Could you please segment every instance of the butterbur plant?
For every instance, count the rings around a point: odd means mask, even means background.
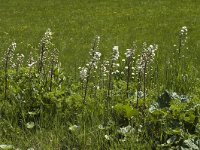
[[[116,67],[116,63],[119,58],[119,47],[118,46],[114,46],[113,49],[111,58],[109,66],[108,82],[107,95],[107,99],[111,99],[111,95],[112,85],[112,78],[114,70],[113,71],[114,67],[115,65]]]
[[[100,38],[101,37],[97,36],[94,41],[93,45],[89,53],[90,57],[90,59],[89,63],[86,64],[85,67],[81,68],[80,73],[80,78],[82,82],[84,92],[82,93],[84,94],[83,97],[83,102],[85,105],[88,90],[88,86],[91,76],[92,72],[98,68],[98,64],[100,60],[101,56],[101,53],[99,51],[99,46]]]
[[[3,59],[4,77],[5,75],[4,80],[4,97],[6,101],[7,97],[7,92],[9,87],[8,82],[9,75],[8,71],[9,69],[13,64],[13,60],[14,52],[16,48],[16,44],[14,41],[9,47],[5,53]]]
[[[138,106],[139,92],[143,91],[144,104],[145,106],[145,102],[147,90],[147,80],[148,70],[150,66],[150,64],[154,61],[155,53],[156,52],[158,47],[156,46],[158,45],[150,45],[148,48],[145,42],[143,45],[142,55],[141,53],[141,55],[137,62],[137,70],[138,78],[137,95],[137,106]],[[143,86],[143,90],[142,88]]]
[[[187,75],[188,67],[189,59],[186,63],[186,56],[187,58],[186,54],[187,55],[185,50],[189,48],[186,47],[187,42],[187,38],[188,30],[186,26],[183,26],[180,31],[179,36],[179,44],[177,50],[178,50],[178,54],[177,54],[178,56],[174,59],[178,59],[177,68],[176,68],[178,72],[177,75],[178,78],[177,83],[181,85],[182,86],[184,86],[184,83],[187,81],[184,81]],[[183,90],[177,92],[181,92],[183,93],[185,92],[183,88],[181,88],[183,87],[179,88]],[[177,87],[179,86],[177,85],[176,85]]]
[[[168,82],[168,88],[170,88],[174,91],[178,92],[180,94],[185,94],[192,90],[194,86],[196,81],[196,71],[193,64],[192,60],[196,58],[192,57],[194,58],[188,58],[190,57],[189,54],[190,52],[188,46],[188,28],[185,26],[183,26],[179,32],[178,36],[178,40],[177,44],[174,44],[174,48],[172,52],[172,56],[168,56],[170,57],[166,69],[166,79]],[[187,85],[190,84],[190,86]]]
[[[182,47],[186,44],[187,40],[187,38],[188,30],[186,26],[183,26],[180,31],[179,36],[179,43],[178,52],[180,55]]]
[[[24,55],[22,54],[17,53],[16,56],[16,62],[15,66],[16,70],[16,74],[18,75],[20,69],[23,65],[23,63]]]
[[[109,63],[109,61],[105,60],[101,63],[100,68],[100,88],[104,89],[105,87],[106,89],[105,85],[107,84],[105,84],[109,73],[108,69]]]
[[[34,77],[35,72],[35,68],[36,62],[34,59],[33,54],[34,53],[30,52],[28,61],[27,62],[28,73],[29,81],[28,79],[29,83],[29,94],[31,98],[32,96],[32,89],[33,91],[32,86],[32,81]]]
[[[176,50],[174,54],[174,58],[173,61],[174,59],[173,66],[175,67],[173,67],[175,70],[175,72],[174,72],[177,77],[179,72],[182,74],[183,72],[183,70],[185,66],[183,66],[184,60],[184,49],[187,43],[187,38],[188,30],[186,26],[183,27],[182,27],[179,33],[178,41],[178,45],[177,46],[175,45]]]
[[[54,48],[51,53],[50,58],[50,72],[49,70],[50,74],[50,80],[49,91],[53,90],[52,89],[53,80],[55,77],[55,73],[56,69],[59,69],[59,63],[58,58],[59,52],[57,48]]]
[[[53,37],[52,36],[53,34],[49,28],[45,33],[40,43],[40,47],[39,56],[37,62],[38,68],[38,72],[40,76],[40,83],[43,87],[41,88],[44,89],[48,91],[50,91],[52,90],[53,82],[54,78],[57,78],[59,80],[55,75],[55,71],[57,70],[57,71],[61,69],[60,67],[59,69],[58,56],[59,52],[57,48],[56,49],[54,45],[52,42]]]
[[[40,73],[44,73],[45,71],[45,67],[44,69],[45,65],[46,60],[47,62],[48,56],[48,51],[49,49],[52,45],[51,41],[52,39],[52,33],[50,29],[48,29],[45,33],[43,38],[42,39],[40,43],[40,51],[38,63],[38,72]]]
[[[33,54],[31,51],[29,55],[29,60],[27,62],[27,66],[29,69],[29,76],[31,79],[31,74],[33,68],[34,70],[34,66],[35,66],[37,62],[34,60]]]
[[[135,57],[136,45],[134,42],[133,47],[132,49],[127,49],[125,53],[126,61],[125,69],[127,73],[126,74],[126,97],[129,98],[129,87],[130,81],[132,78],[133,77],[134,79],[134,70],[135,72],[134,68],[135,69],[134,65]]]

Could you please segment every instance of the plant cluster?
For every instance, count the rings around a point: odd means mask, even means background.
[[[134,41],[131,48],[127,49],[124,56],[120,56],[119,47],[114,45],[111,55],[108,59],[102,56],[99,46],[100,37],[96,36],[89,54],[89,58],[86,64],[79,68],[80,77],[77,81],[70,73],[64,71],[58,59],[59,51],[52,42],[52,33],[50,29],[47,30],[39,44],[38,51],[31,51],[26,61],[23,54],[15,54],[16,43],[12,43],[5,53],[2,59],[0,74],[0,101],[0,143],[7,143],[0,145],[0,149],[15,149],[18,147],[37,149],[100,149],[186,149],[198,149],[200,145],[200,124],[199,120],[200,110],[199,100],[200,92],[198,88],[199,81],[193,73],[194,68],[191,61],[185,57],[187,50],[187,28],[183,27],[180,32],[178,45],[175,50],[169,58],[167,68],[160,68],[159,60],[157,54],[159,51],[157,45],[148,45],[144,43],[141,51]],[[40,141],[26,140],[41,137],[42,135],[48,137]],[[51,148],[41,144],[42,142],[51,144]],[[16,144],[16,141],[21,141],[21,144]],[[161,75],[164,81],[159,80]]]

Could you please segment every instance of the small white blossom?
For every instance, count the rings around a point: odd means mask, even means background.
[[[114,71],[117,73],[119,73],[119,70]]]
[[[35,64],[37,63],[35,62],[30,63],[32,64],[28,64],[28,68],[29,66],[30,68]]]
[[[101,124],[97,127],[101,130],[106,129],[102,126],[104,125],[101,125]]]
[[[80,127],[76,125],[73,125],[69,127],[70,132],[71,131],[75,131],[79,129]]]
[[[119,64],[116,64],[117,67],[119,67]]]
[[[0,148],[3,149],[14,149],[14,146],[12,145],[8,145],[2,144],[1,146],[0,144]]]
[[[136,91],[135,95],[137,95],[135,96],[141,99],[144,95],[145,94],[141,91]]]
[[[88,63],[86,65],[88,68],[90,64]]]
[[[124,135],[130,132],[133,132],[131,131],[135,129],[133,128],[129,125],[128,126],[120,128],[118,131],[120,133],[124,134]]]
[[[111,139],[109,135],[106,135],[104,136],[106,140],[110,140]]]
[[[105,61],[105,64],[109,64],[109,61]]]

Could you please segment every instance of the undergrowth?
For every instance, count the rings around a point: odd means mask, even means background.
[[[78,68],[80,75],[79,79],[75,75],[62,67],[58,59],[59,51],[52,42],[52,33],[49,28],[40,42],[37,50],[31,51],[27,58],[22,54],[15,53],[16,43],[13,42],[6,51],[2,59],[0,73],[0,149],[58,149],[62,150],[69,149],[176,149],[199,149],[200,143],[200,125],[199,121],[200,107],[199,99],[200,95],[198,72],[195,66],[192,58],[188,56],[189,49],[187,46],[187,28],[183,27],[180,31],[177,44],[173,46],[172,50],[167,57],[167,61],[160,60],[158,54],[159,48],[157,44],[149,45],[146,43],[139,47],[135,41],[130,48],[126,50],[125,55],[120,55],[118,46],[114,46],[109,57],[102,57],[99,45],[100,37],[96,37],[89,52],[89,57],[87,62]]]

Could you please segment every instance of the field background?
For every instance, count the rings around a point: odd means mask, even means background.
[[[197,150],[200,144],[199,104],[200,90],[199,70],[200,48],[200,0],[0,0],[0,92],[0,149],[13,149],[18,147],[23,149],[50,150],[83,149],[87,150],[100,149],[157,149],[168,148],[181,149],[187,147]],[[99,52],[94,48],[92,52],[95,56],[86,61],[92,43],[97,35],[101,37],[100,45],[100,52],[104,55],[102,60],[110,60],[110,62],[99,62]],[[59,56],[65,70],[63,71],[57,63],[57,53],[48,42],[49,38],[43,36],[49,27],[53,33],[53,42],[60,51]],[[132,46],[133,41],[137,42],[136,58],[134,48],[128,52],[134,52],[123,61],[125,51]],[[24,65],[21,64],[23,59],[20,55],[14,55],[15,44],[10,45],[13,41],[17,43],[16,51],[25,54],[28,61],[24,61]],[[118,51],[116,46],[112,55],[112,49],[114,45],[119,45],[120,59],[116,61],[118,57]],[[185,36],[188,28],[188,39],[185,46]],[[146,48],[141,45],[145,41],[150,47]],[[156,48],[153,44],[158,44],[158,50],[154,56]],[[44,47],[39,53],[39,43]],[[33,51],[40,55],[28,55]],[[41,44],[40,40],[43,37],[47,39]],[[51,50],[46,54],[46,48]],[[36,65],[32,58],[38,61]],[[90,66],[85,63],[90,61]],[[103,59],[109,56],[111,59]],[[80,71],[80,76],[76,73]],[[82,67],[79,71],[78,66]]]
[[[47,28],[51,28],[54,33],[54,42],[61,52],[60,56],[63,64],[67,68],[76,62],[75,61],[85,60],[90,49],[92,41],[97,34],[101,37],[100,51],[106,54],[111,51],[113,45],[118,45],[121,52],[130,47],[133,41],[137,41],[140,45],[143,42],[154,43],[159,45],[159,51],[161,59],[165,57],[168,52],[173,48],[173,45],[177,43],[178,33],[182,26],[187,26],[189,29],[189,41],[190,49],[194,55],[198,56],[199,52],[200,38],[200,0],[41,0],[0,0],[0,49],[2,53],[10,44],[14,40],[17,44],[17,51],[22,51],[26,54],[28,54],[32,45],[33,47],[37,47],[40,40]]]

